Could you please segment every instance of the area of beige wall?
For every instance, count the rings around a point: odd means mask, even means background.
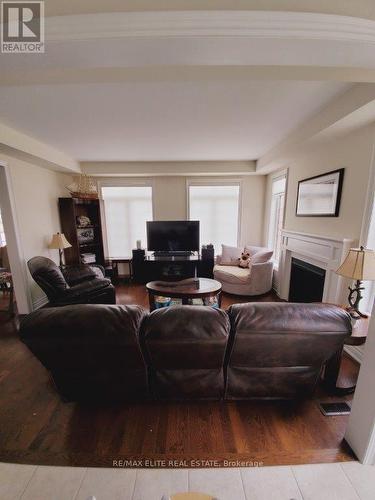
[[[72,181],[70,176],[53,171],[10,157],[2,155],[0,157],[10,168],[11,181],[15,200],[16,221],[18,226],[20,241],[25,261],[36,255],[44,255],[58,262],[58,256],[57,251],[47,249],[51,234],[60,230],[60,226],[58,210],[58,197],[68,195],[64,187]],[[30,289],[32,304],[38,304],[39,299],[43,298],[44,294],[27,272]]]
[[[153,178],[153,193],[154,215],[154,220],[182,220],[187,217],[186,208],[187,210],[186,191],[186,177],[174,177],[164,176]]]
[[[375,124],[372,125],[358,129],[348,134],[333,138],[326,142],[308,146],[288,165],[288,178],[284,228],[289,230],[318,235],[359,240],[366,201],[367,188],[375,143]],[[299,217],[295,215],[298,181],[339,168],[345,168],[344,181],[341,202],[339,217]],[[267,175],[265,202],[263,242],[267,242],[272,179],[277,173]]]
[[[362,221],[365,208],[367,188],[375,140],[375,124],[357,130],[351,133],[335,139],[331,139],[328,143],[316,145],[307,152],[300,155],[289,166],[287,199],[285,217],[285,229],[326,236],[341,238],[359,239],[361,231]],[[295,213],[298,181],[315,175],[345,167],[345,172],[339,217],[297,217]]]
[[[242,181],[242,204],[241,217],[240,240],[241,245],[249,244],[256,245],[262,245],[263,229],[263,223],[265,200],[266,176],[258,175],[260,176],[254,176],[244,177]]]

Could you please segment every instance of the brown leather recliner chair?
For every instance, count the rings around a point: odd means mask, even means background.
[[[49,300],[50,306],[62,306],[72,304],[116,304],[115,289],[110,280],[104,277],[104,271],[102,267],[97,265],[67,266],[61,270],[51,259],[41,256],[37,256],[29,260],[27,264],[32,277],[45,293]]]
[[[223,397],[224,387],[224,358],[230,327],[227,314],[221,310],[203,306],[173,306],[153,311],[143,322],[141,337],[150,371],[150,381],[152,392],[157,399],[219,399]]]
[[[20,334],[21,339],[51,374],[58,391],[66,400],[81,401],[115,401],[145,399],[149,398],[147,371],[139,343],[138,335],[141,322],[147,313],[141,306],[83,305],[75,305],[65,307],[41,309],[32,313],[24,318],[21,323]]]
[[[231,323],[231,338],[226,360],[227,372],[226,399],[275,398],[293,398],[307,396],[314,390],[325,362],[343,346],[344,339],[351,334],[350,316],[337,306],[327,304],[267,303],[238,304],[232,305],[228,311]]]

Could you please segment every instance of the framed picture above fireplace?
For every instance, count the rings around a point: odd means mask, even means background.
[[[330,172],[302,180],[298,182],[297,200],[296,207],[296,216],[311,217],[337,217],[339,213],[344,173],[344,167]]]

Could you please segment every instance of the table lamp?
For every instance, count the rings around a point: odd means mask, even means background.
[[[59,249],[60,267],[64,266],[63,265],[63,259],[62,257],[63,253],[63,249],[69,248],[72,246],[67,240],[64,234],[62,233],[57,233],[52,235],[52,239],[48,247],[48,248],[53,249]]]
[[[355,287],[348,286],[350,293],[349,292],[348,300],[350,307],[349,311],[352,317],[356,319],[368,317],[366,315],[359,311],[359,304],[362,297],[361,293],[364,289],[362,281],[375,280],[375,251],[366,249],[362,246],[359,248],[351,248],[343,262],[337,270],[336,273],[344,277],[355,280]]]

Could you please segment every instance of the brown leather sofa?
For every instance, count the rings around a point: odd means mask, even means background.
[[[344,340],[352,332],[349,315],[337,306],[322,304],[258,303],[232,305],[227,312],[203,306],[175,306],[154,311],[150,314],[138,306],[100,305],[77,305],[37,310],[21,322],[20,337],[34,354],[51,373],[58,390],[67,399],[74,400],[195,399],[301,398],[310,395],[314,390],[325,362],[342,348]]]

